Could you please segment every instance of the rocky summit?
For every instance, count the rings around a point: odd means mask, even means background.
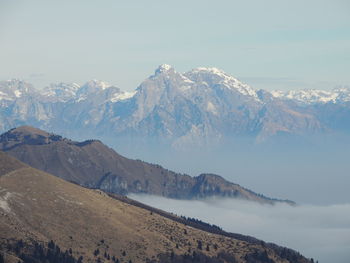
[[[37,90],[28,83],[18,80],[0,81],[0,130],[3,132],[11,128],[26,124],[63,134],[75,134],[98,138],[131,138],[134,144],[144,141],[151,141],[161,142],[177,149],[223,144],[234,141],[238,138],[245,138],[255,143],[261,143],[285,136],[307,137],[320,134],[341,133],[349,134],[350,126],[344,120],[350,120],[350,90],[346,87],[337,88],[331,91],[312,90],[290,91],[275,91],[257,90],[217,68],[197,68],[184,73],[177,72],[171,65],[161,65],[155,70],[154,74],[141,83],[133,92],[127,92],[104,81],[92,80],[81,86],[75,83],[65,83],[53,84],[41,90]]]

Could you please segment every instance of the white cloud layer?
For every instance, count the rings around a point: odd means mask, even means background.
[[[220,226],[226,231],[244,234],[248,235],[294,249],[298,251],[307,257],[317,259],[321,263],[346,263],[350,262],[350,204],[345,204],[325,206],[303,205],[293,207],[281,204],[272,206],[270,205],[263,205],[239,200],[227,199],[221,199],[202,201],[189,201],[168,199],[160,197],[144,195],[132,195],[129,197],[158,208],[180,215],[197,218],[212,224]]]

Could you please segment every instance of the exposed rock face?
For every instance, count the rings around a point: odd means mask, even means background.
[[[82,142],[75,142],[57,135],[27,126],[23,126],[4,133],[0,137],[0,149],[35,168],[48,172],[69,181],[73,181],[84,186],[101,189],[108,192],[121,194],[134,193],[145,193],[180,199],[207,198],[211,196],[241,198],[261,202],[273,203],[275,201],[245,189],[238,185],[227,181],[218,175],[206,174],[195,177],[170,171],[158,165],[151,164],[138,160],[134,160],[123,157],[99,141],[93,140]]]
[[[263,90],[256,90],[217,68],[197,68],[185,73],[180,73],[168,65],[161,65],[151,76],[144,81],[132,92],[126,92],[105,82],[93,80],[83,85],[61,83],[52,85],[41,91],[35,90],[30,84],[17,80],[0,82],[0,132],[24,124],[51,130],[61,134],[86,134],[90,137],[101,138],[130,138],[135,142],[135,138],[146,141],[153,140],[164,143],[178,149],[224,144],[242,137],[247,138],[253,142],[262,142],[282,135],[295,136],[307,136],[337,131],[350,133],[350,126],[343,126],[343,118],[349,119],[350,105],[350,91],[347,87],[326,91],[309,90],[284,92],[278,91],[270,92]],[[333,108],[330,114],[325,113],[329,107]]]

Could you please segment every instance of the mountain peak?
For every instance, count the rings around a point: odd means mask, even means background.
[[[12,129],[5,133],[0,136],[0,147],[5,150],[6,149],[10,149],[16,146],[21,144],[32,145],[39,145],[48,144],[55,141],[60,141],[64,139],[61,136],[49,133],[45,131],[29,126],[22,126]]]
[[[156,70],[155,71],[156,76],[158,74],[164,73],[165,72],[174,71],[174,69],[171,65],[165,64],[161,64],[161,66],[160,64]]]
[[[194,72],[206,72],[216,74],[223,74],[227,75],[224,71],[218,68],[214,67],[198,67],[191,70]]]
[[[98,92],[103,91],[113,86],[109,84],[109,83],[94,79],[93,79],[89,81],[82,86],[78,90],[76,94],[79,99],[77,101],[84,100],[89,96],[94,93]]]
[[[20,83],[24,83],[25,81],[19,78],[14,78],[6,80],[7,83],[12,84],[10,83],[14,84],[17,83],[15,84]]]
[[[207,83],[208,86],[216,87],[219,86],[233,90],[237,91],[242,94],[248,96],[252,97],[254,100],[259,101],[255,90],[248,85],[241,82],[241,81],[222,70],[214,67],[199,67],[183,74],[192,81],[198,82],[202,82]]]
[[[32,135],[38,135],[46,137],[48,137],[49,133],[40,129],[32,127],[33,126],[20,126],[18,127],[13,129],[8,132],[9,133],[13,133],[11,134],[18,133],[25,135],[23,136]]]
[[[231,76],[224,71],[224,70],[214,67],[199,67],[191,70],[190,73],[201,74],[209,74],[218,76],[224,79],[232,79],[237,80]]]
[[[59,83],[52,83],[47,87],[46,87],[42,90],[41,91],[41,95],[42,95],[47,98],[49,98],[55,101],[59,101],[64,102],[68,101],[76,96],[77,91],[80,89],[80,85],[79,85],[75,83],[69,83],[61,82]]]
[[[24,81],[20,79],[11,79],[9,80],[0,82],[0,99],[14,100],[28,94],[29,93],[34,91],[33,87],[31,84]]]
[[[98,88],[103,90],[107,88],[111,87],[111,85],[109,83],[95,79],[93,79],[89,81],[83,86],[88,86],[90,88]]]
[[[185,74],[185,75],[192,76],[202,76],[202,77],[214,79],[218,81],[229,82],[233,83],[237,83],[242,84],[239,80],[233,77],[227,73],[223,70],[215,67],[197,67],[199,68],[195,68]]]
[[[350,101],[350,89],[344,87],[336,88],[330,91],[324,90],[313,89],[293,90],[283,91],[277,90],[271,92],[273,96],[282,99],[289,100],[293,100],[299,103],[307,104],[328,103],[338,103],[346,102]]]

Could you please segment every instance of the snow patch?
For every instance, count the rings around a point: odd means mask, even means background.
[[[109,83],[95,79],[94,79],[90,81],[86,84],[90,87],[94,87],[104,90],[112,86]]]
[[[86,100],[88,98],[86,96],[82,96],[80,97],[76,100],[74,101],[79,102]]]
[[[115,94],[110,100],[111,102],[115,102],[125,100],[133,97],[137,92],[138,91],[135,91],[131,92],[124,92]]]
[[[228,77],[226,76],[230,77],[229,75],[222,70],[214,67],[209,68],[203,67],[199,67],[192,70],[193,74],[194,73],[204,72],[213,74],[223,77]]]
[[[207,75],[207,73],[210,78],[212,74],[220,79],[214,81],[226,88],[237,91],[244,95],[252,97],[255,101],[260,101],[257,94],[255,89],[252,88],[248,85],[243,83],[237,79],[227,74],[227,73],[220,69],[214,67],[212,68],[198,67],[200,68],[196,68],[189,72],[189,74],[202,74]]]
[[[167,64],[163,64],[158,67],[159,70],[163,70],[166,71],[171,69],[172,67],[172,66]]]
[[[308,104],[321,103],[327,103],[331,102],[333,103],[350,101],[350,90],[347,88],[336,88],[331,91],[319,90],[314,89],[308,90],[301,90],[279,91],[272,91],[271,93],[274,97],[278,98],[291,100],[295,100],[299,102]]]
[[[192,84],[195,82],[193,81],[182,75],[181,75],[183,82],[187,83]]]
[[[61,83],[57,84],[52,84],[48,87],[43,90],[42,90],[41,94],[46,97],[57,97],[58,100],[62,101],[66,101],[72,98],[77,95],[76,94],[77,90],[81,87],[78,84],[74,83]]]
[[[159,66],[155,71],[155,73],[156,75],[162,73],[167,72],[174,69],[173,68],[171,65],[165,64],[163,64]]]
[[[217,110],[213,103],[209,101],[207,104],[207,111],[210,112],[215,115],[219,115],[218,114]]]
[[[18,90],[14,90],[14,93],[17,98],[19,98],[22,94],[22,92]]]

